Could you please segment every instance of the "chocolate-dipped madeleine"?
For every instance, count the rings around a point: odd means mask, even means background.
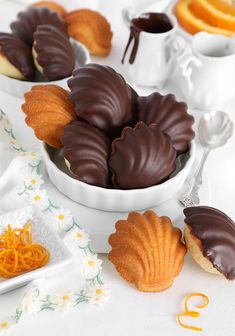
[[[11,34],[7,33],[2,33],[1,31],[0,36],[0,73],[10,77],[22,80],[32,80],[34,76],[34,69],[33,60],[31,52],[31,48],[17,37]]]
[[[65,160],[73,174],[81,181],[93,185],[103,187],[109,187],[109,179],[110,175],[107,162],[110,155],[111,147],[110,140],[104,132],[84,122],[79,121],[75,121],[64,128],[64,134],[61,140],[64,147],[63,152]]]
[[[41,25],[43,26],[38,26],[36,31],[33,36],[34,36],[33,52],[34,60],[35,65],[39,72],[47,79],[52,81],[62,79],[71,76],[73,70],[75,66],[75,57],[73,48],[71,44],[68,36],[55,27],[51,25]]]
[[[71,91],[70,98],[75,105],[75,109],[77,116],[92,125],[110,134],[113,134],[119,132],[120,128],[125,126],[132,120],[132,96],[134,92],[126,82],[123,77],[110,67],[96,64],[88,64],[82,68],[78,69],[73,72],[73,78],[68,80],[68,85]]]
[[[142,122],[136,124],[135,128],[125,127],[120,138],[114,140],[112,146],[112,152],[109,162],[109,166],[113,174],[113,182],[116,187],[123,189],[135,189],[149,187],[165,181],[176,168],[175,162],[176,156],[176,152],[168,135],[155,128],[154,125],[148,126]]]
[[[25,42],[31,47],[33,43],[33,35],[36,30],[38,25],[50,24],[56,27],[66,34],[67,34],[67,25],[60,15],[60,14],[48,8],[44,7],[28,7],[26,11],[19,12],[17,16],[17,21],[12,22],[10,26],[13,34],[18,37]]]
[[[194,122],[194,118],[187,111],[187,105],[182,102],[177,102],[173,94],[168,94],[164,96],[157,92],[155,92],[148,96],[144,97],[138,97],[136,101],[136,119],[142,121],[149,125],[153,123],[162,131],[170,136],[174,147],[179,154],[187,152],[189,148],[190,141],[194,138],[195,134],[192,128]]]
[[[204,269],[208,272],[221,275],[230,280],[235,280],[235,223],[224,213],[215,208],[203,206],[195,206],[195,207],[184,208],[185,222],[186,225],[185,230],[185,240],[187,247],[195,261]]]

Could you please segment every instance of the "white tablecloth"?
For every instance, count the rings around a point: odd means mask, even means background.
[[[201,291],[209,296],[210,302],[209,307],[201,311],[201,318],[189,322],[204,327],[203,335],[212,336],[232,336],[235,332],[235,283],[227,282],[221,278],[207,274],[196,265],[188,255],[186,258],[185,265],[182,272],[171,288],[164,292],[156,294],[148,294],[139,292],[133,287],[120,278],[113,267],[107,260],[106,256],[101,256],[104,262],[103,271],[103,277],[112,290],[111,301],[101,309],[89,306],[63,313],[53,313],[47,312],[24,319],[18,326],[13,336],[37,336],[41,335],[70,336],[84,335],[88,336],[99,335],[125,336],[140,335],[152,336],[157,335],[171,336],[176,335],[194,335],[194,332],[181,329],[176,322],[176,315],[183,309],[182,300],[188,293]],[[226,146],[211,153],[205,168],[205,174],[211,195],[210,204],[226,212],[235,220],[235,209],[234,205],[235,193],[235,134]],[[112,54],[106,59],[93,59],[93,61],[113,66],[122,73],[121,58],[128,36],[128,31],[121,20],[121,9],[128,3],[124,0],[113,1],[107,0],[99,0],[99,8],[111,23],[114,33]],[[32,131],[24,124],[24,116],[20,109],[22,100],[0,92],[0,106],[10,117],[13,123],[16,134],[24,146],[29,149],[38,147],[38,142],[35,138]],[[17,7],[8,0],[9,8],[7,12],[2,10],[0,1],[0,31],[6,30],[10,21],[16,16]],[[8,307],[12,306],[18,297],[18,290],[0,297],[0,314]],[[62,195],[56,197],[80,217],[81,213],[76,213],[76,205]],[[180,99],[181,96],[176,84],[173,80],[162,92],[174,92]],[[226,109],[235,122],[235,100]],[[168,4],[167,0],[156,3],[156,8],[162,9]],[[147,90],[138,89],[138,93],[151,93]],[[60,1],[66,5],[67,1]],[[76,1],[69,1],[70,4]],[[53,193],[53,188],[49,191]]]

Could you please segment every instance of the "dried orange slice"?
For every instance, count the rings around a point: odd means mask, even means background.
[[[212,3],[213,2],[212,0],[210,4],[207,0],[192,0],[191,2],[190,9],[194,14],[202,19],[209,24],[213,26],[226,29],[235,32],[235,16],[232,15],[228,13],[225,13],[216,8]]]
[[[181,0],[177,3],[176,8],[176,15],[182,27],[188,32],[192,34],[196,34],[197,32],[204,31],[211,33],[217,34],[221,34],[227,36],[231,36],[234,34],[232,31],[212,26],[197,16],[191,11],[190,6],[192,2],[192,0]]]

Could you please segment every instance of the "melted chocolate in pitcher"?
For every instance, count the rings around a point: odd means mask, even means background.
[[[140,16],[131,20],[130,29],[130,34],[128,42],[126,46],[122,60],[122,63],[124,63],[125,57],[131,43],[134,39],[134,43],[132,51],[130,56],[129,63],[132,64],[134,63],[138,49],[140,33],[143,31],[149,33],[155,34],[164,33],[172,29],[173,27],[167,15],[163,13],[145,13]]]

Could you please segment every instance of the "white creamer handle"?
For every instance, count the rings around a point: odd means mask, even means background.
[[[177,57],[181,56],[185,50],[187,43],[186,45],[186,40],[182,37],[178,35],[177,34],[171,42],[170,47],[170,56]]]
[[[122,16],[124,23],[128,28],[130,27],[130,23],[135,14],[134,9],[133,7],[127,7],[123,9],[122,10]]]
[[[130,23],[130,21],[135,17],[139,15],[145,11],[147,7],[155,3],[156,0],[139,0],[137,1],[135,0],[133,5],[127,7],[122,10],[122,17],[125,24],[129,29]]]
[[[179,57],[184,53],[186,46],[186,42],[184,38],[180,36],[177,35],[173,37],[175,38],[170,38],[166,41],[167,47],[169,51],[169,62],[168,60],[169,65],[174,61],[176,61],[178,57]]]
[[[193,83],[191,78],[193,71],[195,67],[201,67],[202,65],[202,63],[200,59],[199,59],[195,56],[191,54],[187,54],[187,55],[182,56],[179,61],[179,67],[182,74],[185,78],[188,86],[188,89],[191,90],[193,89]]]

